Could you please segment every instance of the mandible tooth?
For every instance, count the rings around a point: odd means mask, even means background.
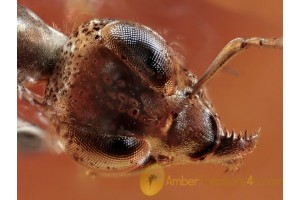
[[[231,135],[231,139],[234,140],[234,136],[235,134],[234,130],[232,130]]]
[[[247,140],[247,133],[248,133],[246,129],[244,136],[244,139]]]
[[[222,137],[224,137],[225,136],[224,131],[225,130],[221,130],[220,135]]]
[[[238,140],[240,140],[242,136],[241,137],[242,133],[240,132],[237,137]]]
[[[226,131],[226,138],[229,138],[229,132],[227,128]]]

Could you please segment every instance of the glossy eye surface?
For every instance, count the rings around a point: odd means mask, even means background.
[[[89,168],[107,172],[108,173],[128,172],[138,168],[147,162],[148,157],[150,154],[150,149],[148,143],[143,140],[139,140],[133,137],[121,136],[111,134],[107,134],[96,131],[91,128],[84,128],[83,126],[79,127],[66,125],[67,126],[61,126],[61,135],[62,133],[61,141],[64,147],[65,152],[71,156],[74,160]]]
[[[170,91],[174,89],[176,82],[176,67],[172,56],[172,52],[164,39],[152,30],[142,25],[137,24],[124,21],[118,21],[109,24],[101,30],[104,45],[113,51],[123,59],[146,80],[155,88],[162,90]]]

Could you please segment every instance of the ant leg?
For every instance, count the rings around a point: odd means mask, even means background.
[[[34,124],[23,119],[18,116],[17,123],[17,144],[18,152],[25,153],[37,153],[41,152],[52,151],[57,153],[61,153],[62,151],[61,147],[59,145],[56,141],[55,139],[56,138],[51,135],[44,129],[35,125]]]
[[[36,105],[37,104],[41,106],[42,106],[43,102],[43,97],[39,95],[32,92],[24,86],[19,84],[18,83],[17,88],[18,97],[21,101],[23,99],[32,105]]]
[[[223,67],[228,60],[241,51],[253,46],[253,47],[274,48],[282,49],[283,45],[283,41],[282,38],[236,38],[228,43],[221,51],[217,56],[204,74],[198,81],[195,85],[191,94],[190,97],[194,96],[199,90],[205,82],[209,80],[217,71]]]

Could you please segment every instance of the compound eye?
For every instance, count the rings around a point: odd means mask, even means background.
[[[126,62],[146,80],[151,83],[150,85],[159,90],[167,91],[167,93],[174,90],[176,77],[174,72],[176,72],[172,58],[172,53],[170,49],[163,38],[149,28],[138,24],[121,21],[111,23],[103,28],[101,32],[105,46],[113,51],[122,59]]]
[[[79,127],[66,125],[61,127],[61,142],[66,153],[79,163],[89,168],[98,170],[107,173],[112,172],[114,173],[119,172],[123,173],[131,171],[140,167],[146,162],[150,154],[150,149],[148,144],[146,141],[137,139],[132,137],[110,134],[100,133],[88,127]]]

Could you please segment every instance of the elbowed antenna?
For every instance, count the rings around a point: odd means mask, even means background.
[[[193,91],[190,95],[190,97],[193,97],[199,90],[203,84],[207,81],[219,70],[224,66],[227,61],[235,55],[243,50],[247,49],[252,46],[256,47],[269,48],[275,48],[282,49],[283,47],[283,41],[282,37],[276,38],[259,38],[253,37],[255,38],[237,38],[230,41],[221,51],[217,56],[204,74],[198,81],[194,86]]]

